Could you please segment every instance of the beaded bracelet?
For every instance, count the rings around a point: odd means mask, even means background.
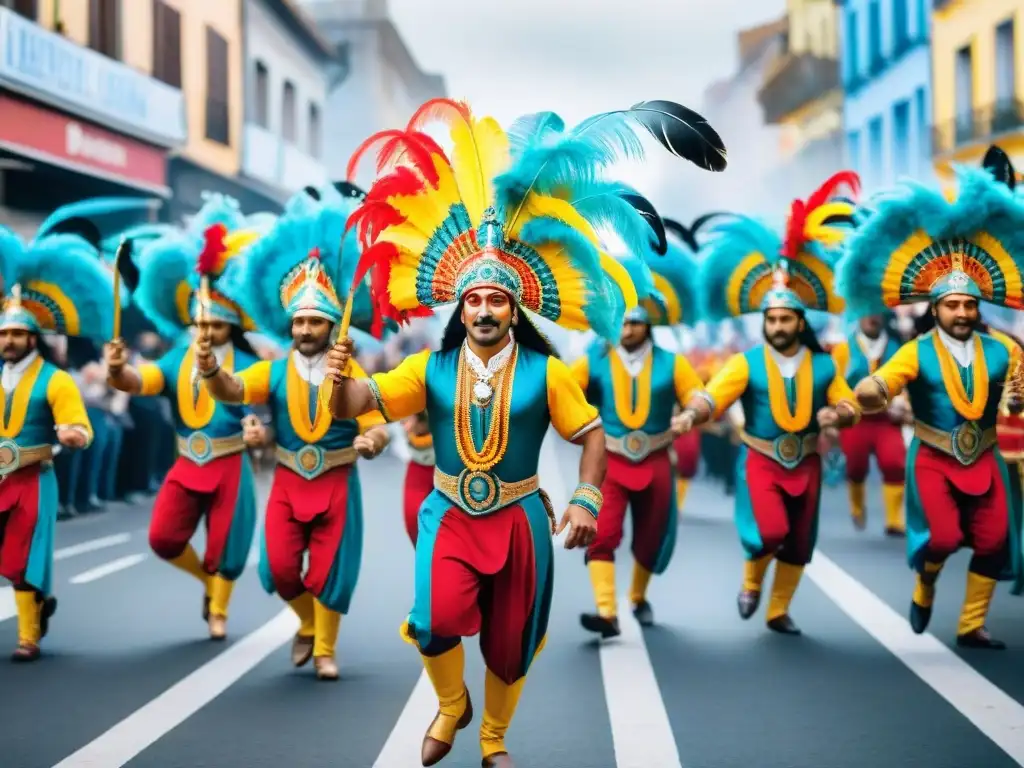
[[[570,500],[570,504],[585,508],[596,520],[603,504],[603,495],[599,488],[591,484],[585,483],[580,483]]]

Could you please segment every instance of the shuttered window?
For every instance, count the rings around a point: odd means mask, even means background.
[[[179,12],[161,0],[153,0],[153,60],[152,73],[155,78],[176,88],[181,88],[182,83],[181,30],[181,17]]]
[[[208,26],[206,37],[207,59],[206,138],[225,145],[230,145],[229,75],[229,46],[227,41],[212,28]]]

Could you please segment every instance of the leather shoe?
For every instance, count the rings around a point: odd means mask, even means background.
[[[442,716],[439,710],[424,736],[421,748],[421,761],[423,766],[433,766],[446,757],[453,747],[453,743],[449,744],[430,736],[430,732],[436,722]],[[456,731],[466,728],[472,720],[473,712],[472,704],[468,690],[466,688],[466,708],[456,724]]]
[[[737,605],[740,617],[745,620],[750,618],[756,611],[759,606],[761,595],[760,591],[744,590],[739,593],[737,600]]]
[[[633,606],[633,614],[639,624],[644,627],[650,627],[654,625],[653,609],[650,603],[645,599]]]
[[[301,667],[308,663],[312,656],[314,644],[314,640],[313,636],[303,636],[297,634],[293,640],[291,652],[291,658],[292,662],[295,667]]]
[[[218,615],[211,614],[208,621],[209,635],[212,640],[221,641],[226,640],[226,617]]]
[[[514,764],[509,754],[505,752],[501,752],[485,757],[482,761],[482,768],[514,768]]]
[[[609,618],[601,616],[598,614],[581,614],[580,618],[580,622],[583,628],[591,632],[600,634],[602,638],[606,639],[617,636],[621,634],[618,617]]]
[[[316,673],[318,679],[331,681],[339,679],[339,670],[336,662],[334,658],[326,656],[314,657],[314,666]]]
[[[40,638],[45,637],[48,632],[50,619],[54,614],[57,608],[57,598],[50,596],[43,599],[40,615]]]
[[[982,627],[963,635],[958,635],[956,643],[958,647],[994,650],[1006,650],[1006,644],[999,640],[993,639],[986,627]]]
[[[788,614],[784,614],[767,622],[768,628],[780,634],[793,635],[802,635],[801,631],[793,621]]]
[[[919,605],[912,600],[909,617],[909,622],[912,629],[916,634],[922,634],[928,627],[932,614],[932,608]]]
[[[40,650],[37,645],[27,644],[20,644],[11,655],[11,662],[21,663],[36,661],[40,656]]]

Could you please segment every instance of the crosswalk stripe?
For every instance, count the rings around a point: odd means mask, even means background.
[[[437,699],[428,675],[424,671],[420,676],[372,768],[392,768],[396,766],[419,765],[421,747],[424,730],[437,713]]]
[[[90,569],[71,578],[69,583],[77,585],[89,583],[109,575],[134,566],[144,561],[148,556],[143,553],[126,556],[103,564],[97,567]]]

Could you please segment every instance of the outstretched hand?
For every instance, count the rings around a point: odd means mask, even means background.
[[[570,504],[560,521],[554,535],[559,535],[570,525],[571,530],[564,544],[564,549],[572,549],[589,546],[597,535],[597,521],[589,511],[577,505]]]

